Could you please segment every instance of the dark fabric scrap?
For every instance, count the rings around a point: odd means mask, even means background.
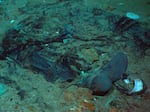
[[[33,52],[31,56],[30,57],[30,62],[32,66],[33,67],[38,70],[44,73],[44,75],[47,81],[51,81],[52,82],[59,78],[63,80],[64,81],[69,81],[74,79],[75,77],[75,75],[73,75],[72,71],[64,65],[58,64],[54,62],[52,62],[48,60],[42,56],[38,53],[37,52]]]

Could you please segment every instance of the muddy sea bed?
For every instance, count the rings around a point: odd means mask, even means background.
[[[30,1],[24,0],[22,2],[9,0],[2,0],[0,3],[0,51],[0,84],[5,85],[0,88],[5,87],[6,89],[0,96],[0,112],[148,112],[150,100],[150,83],[149,85],[150,77],[150,31],[149,26],[145,23],[148,21],[133,20],[125,16],[125,15],[113,13],[113,11],[118,9],[108,6],[107,8],[94,6],[87,4],[86,0],[51,0],[47,1],[45,0],[41,1],[37,0]],[[121,93],[114,85],[112,88],[105,96],[93,95],[90,89],[81,87],[75,84],[81,78],[83,73],[90,73],[104,67],[117,52],[123,52],[128,57],[128,63],[127,74],[134,79],[142,79],[146,87],[145,91],[137,95],[128,95]],[[45,60],[40,60],[39,56],[46,58],[46,60],[52,62],[52,68],[49,73],[46,68]],[[58,71],[63,68],[62,72]],[[60,65],[58,68],[56,64]],[[54,76],[49,75],[54,74]]]

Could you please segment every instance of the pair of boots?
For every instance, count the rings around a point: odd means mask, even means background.
[[[93,92],[93,94],[100,95],[105,95],[112,87],[114,83],[116,86],[120,91],[125,93],[129,95],[142,91],[144,87],[144,85],[143,81],[139,79],[134,79],[136,80],[129,81],[127,77],[125,74],[127,69],[128,64],[128,60],[126,55],[124,53],[120,52],[118,53],[112,57],[111,61],[100,71],[98,71],[95,73],[81,78],[80,84],[83,88],[84,87],[91,89]],[[128,84],[127,81],[127,79],[128,80]],[[126,86],[127,85],[129,86]]]

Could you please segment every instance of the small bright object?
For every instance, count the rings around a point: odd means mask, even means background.
[[[67,39],[63,39],[63,43],[66,44],[67,44],[69,40]]]
[[[54,32],[57,34],[59,34],[59,31]]]
[[[124,79],[124,82],[127,84],[131,83],[130,82],[130,80],[128,79]]]
[[[11,24],[15,22],[15,20],[11,20],[10,22]]]
[[[134,79],[134,87],[131,92],[132,93],[138,92],[142,91],[144,87],[142,86],[144,86],[142,80],[138,79]]]
[[[140,16],[132,12],[128,12],[126,13],[126,17],[127,17],[131,19],[136,20],[140,18]]]
[[[83,71],[81,71],[81,76],[85,76],[85,72]]]

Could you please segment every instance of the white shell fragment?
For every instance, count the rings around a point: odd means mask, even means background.
[[[128,12],[126,13],[126,17],[127,17],[131,19],[136,20],[140,18],[140,16],[132,12]]]

